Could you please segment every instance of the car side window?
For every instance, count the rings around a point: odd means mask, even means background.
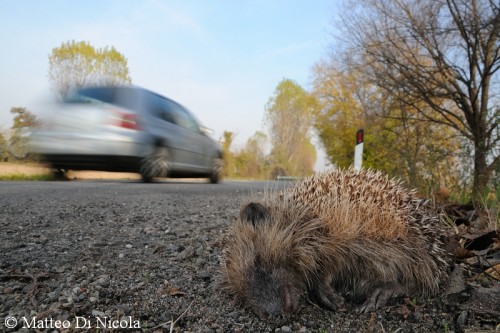
[[[164,98],[155,97],[152,102],[152,107],[155,117],[159,118],[160,119],[171,123],[175,123],[175,121],[172,110],[171,110],[169,105],[166,100],[162,99]]]
[[[173,113],[171,109],[167,103],[163,100],[161,104],[162,106],[162,112],[161,116],[163,120],[170,122],[175,124],[175,121]]]
[[[172,102],[169,102],[171,111],[172,111],[174,119],[176,124],[182,127],[197,133],[201,133],[198,125],[194,118],[187,112],[184,108],[177,104]]]

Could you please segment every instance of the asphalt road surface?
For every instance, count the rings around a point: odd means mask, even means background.
[[[217,296],[214,290],[220,265],[220,243],[227,225],[238,215],[240,203],[245,196],[286,186],[286,182],[256,182],[224,181],[220,184],[208,184],[205,180],[182,181],[170,180],[149,184],[138,181],[113,180],[107,181],[0,182],[0,331],[6,329],[3,325],[13,318],[18,322],[10,331],[32,327],[29,320],[42,318],[67,321],[72,329],[86,324],[79,317],[95,319],[120,315],[140,322],[141,328],[151,328],[180,317],[185,310],[190,308],[175,325],[178,329],[197,329],[214,326],[228,328],[220,312],[221,304],[228,306],[228,300]],[[47,328],[50,323],[42,322],[40,327]]]
[[[9,198],[15,198],[16,200],[23,196],[26,199],[32,199],[42,194],[47,197],[60,198],[61,195],[65,195],[69,192],[73,192],[77,197],[84,196],[93,196],[97,199],[102,195],[108,195],[112,194],[127,201],[127,198],[136,194],[149,194],[153,195],[172,194],[202,194],[211,195],[219,193],[234,193],[258,191],[280,188],[289,184],[287,182],[243,181],[223,181],[219,184],[208,184],[204,179],[200,180],[196,179],[190,180],[177,180],[173,179],[149,183],[144,183],[139,180],[99,180],[95,181],[89,180],[67,181],[43,181],[39,182],[21,181],[4,181],[0,182],[0,203],[11,202]]]

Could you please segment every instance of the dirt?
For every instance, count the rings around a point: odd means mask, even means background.
[[[19,175],[28,177],[42,175],[49,175],[54,171],[46,165],[33,163],[4,163],[0,162],[0,177],[4,176]],[[92,179],[96,180],[101,179],[124,179],[133,180],[140,179],[140,175],[133,173],[106,172],[96,171],[74,171],[70,170],[66,175],[67,178],[73,180]]]
[[[50,174],[51,170],[47,167],[45,165],[39,164],[10,163],[0,162],[0,176],[21,175],[29,176]]]
[[[446,291],[432,299],[410,298],[398,299],[391,305],[369,314],[358,314],[355,306],[348,306],[337,312],[324,310],[304,300],[297,313],[263,322],[247,309],[241,307],[218,288],[221,247],[224,231],[237,215],[240,202],[249,190],[241,189],[238,184],[229,182],[221,185],[175,183],[161,184],[143,184],[139,182],[79,181],[73,182],[0,182],[0,332],[112,332],[116,331],[139,332],[454,332],[500,332],[500,287],[499,282],[484,276],[480,278],[469,268],[475,265],[474,260],[457,266]]]

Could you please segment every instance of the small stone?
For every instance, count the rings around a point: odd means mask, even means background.
[[[97,310],[92,310],[92,316],[101,318],[104,317],[105,317],[105,313],[101,311]]]
[[[132,248],[133,246],[131,244],[127,244],[124,246],[128,249]]]
[[[230,312],[228,315],[228,317],[235,319],[239,317],[240,313],[236,311],[232,311],[234,312]]]
[[[291,332],[291,328],[288,326],[282,326],[281,328],[281,332]]]
[[[309,328],[310,328],[314,329],[319,327],[317,323],[313,321],[309,321],[306,323],[306,327]]]
[[[56,300],[59,296],[58,292],[54,291],[47,293],[47,299],[50,300]]]
[[[188,259],[194,256],[195,254],[195,252],[194,247],[190,246],[188,246],[178,255],[179,259]]]
[[[102,276],[99,276],[96,282],[99,286],[103,287],[107,287],[109,284],[109,276],[105,275],[100,275]]]
[[[198,256],[202,256],[204,253],[204,248],[201,246],[197,248],[195,254]]]
[[[120,258],[118,259],[123,259],[125,255],[123,253],[119,253],[118,257]]]
[[[202,258],[197,258],[195,262],[195,265],[198,266],[202,266],[206,264],[206,261]]]
[[[456,321],[457,325],[461,327],[462,327],[466,325],[468,320],[468,312],[464,310],[464,311],[461,312]]]
[[[55,270],[57,273],[64,273],[66,268],[64,267],[66,266],[63,265],[56,267]]]

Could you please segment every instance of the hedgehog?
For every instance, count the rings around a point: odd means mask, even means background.
[[[392,179],[378,171],[348,168],[319,173],[304,179],[281,191],[269,191],[246,199],[241,206],[239,216],[229,227],[225,235],[222,263],[222,287],[238,301],[255,312],[262,319],[297,311],[300,299],[305,299],[323,308],[334,310],[346,303],[354,303],[360,312],[371,312],[383,306],[394,297],[415,295],[430,296],[438,293],[447,275],[449,260],[441,240],[442,232],[438,215],[428,200],[418,198],[415,190],[406,189],[399,180]]]

